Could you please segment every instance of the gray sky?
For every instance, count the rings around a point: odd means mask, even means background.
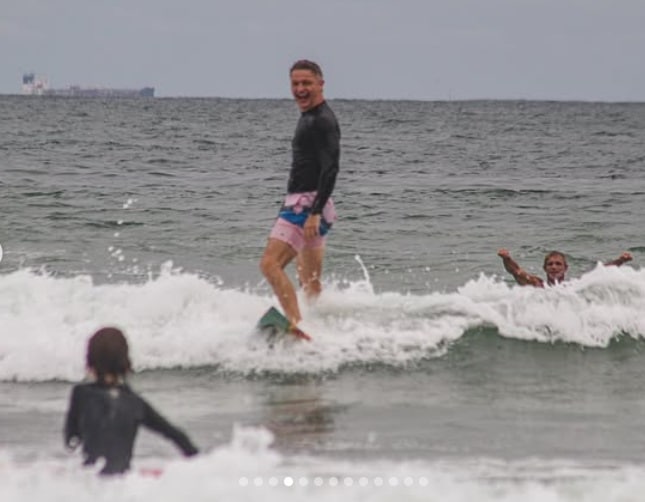
[[[19,93],[22,74],[28,71],[47,76],[52,87],[65,87],[72,84],[118,87],[154,86],[158,96],[289,97],[288,68],[295,59],[312,58],[324,67],[327,98],[404,99],[458,99],[501,98],[645,101],[645,0],[0,0],[0,93]]]

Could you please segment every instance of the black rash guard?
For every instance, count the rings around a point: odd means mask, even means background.
[[[302,113],[297,125],[292,143],[293,159],[287,189],[287,193],[294,193],[318,191],[310,211],[314,214],[321,214],[323,209],[333,190],[339,168],[340,150],[340,129],[336,118],[328,103],[324,102],[314,108]]]
[[[160,434],[174,442],[187,457],[199,453],[185,433],[173,426],[150,405],[125,384],[110,386],[99,383],[85,383],[74,386],[67,415],[64,432],[65,445],[75,447],[80,441],[83,445],[84,465],[92,465],[100,458],[104,458],[106,462],[100,474],[114,474],[128,471],[139,424]]]

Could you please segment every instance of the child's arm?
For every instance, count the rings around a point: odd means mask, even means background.
[[[80,390],[79,386],[75,386],[72,391],[64,428],[64,442],[67,447],[71,449],[76,448],[81,441],[79,422],[79,416],[80,408],[79,404],[80,398],[79,396]]]
[[[632,260],[632,255],[628,252],[623,252],[619,257],[614,260],[605,263],[604,265],[607,266],[620,266],[625,263]]]
[[[199,452],[198,448],[194,445],[188,436],[180,429],[174,426],[161,415],[148,403],[142,399],[144,406],[144,416],[143,425],[158,433],[174,442],[177,447],[182,451],[185,456],[193,456]]]
[[[515,279],[518,284],[523,285],[530,285],[536,287],[544,287],[543,280],[539,277],[529,273],[524,270],[512,259],[508,250],[503,248],[498,251],[498,256],[502,257],[504,267]]]

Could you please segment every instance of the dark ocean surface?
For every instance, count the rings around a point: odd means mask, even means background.
[[[252,331],[256,321],[275,301],[257,266],[286,187],[297,107],[289,100],[166,99],[105,100],[0,96],[0,246],[0,499],[4,500],[186,500],[233,500],[642,501],[645,490],[645,342],[645,271],[640,267],[645,253],[645,104],[505,101],[437,102],[331,100],[342,129],[341,169],[333,196],[340,216],[328,240],[323,294],[315,305],[304,305],[303,327],[314,336],[311,343],[281,343],[271,348]],[[121,326],[129,338],[135,370],[130,382],[164,414],[190,434],[205,454],[186,462],[167,442],[143,431],[136,447],[135,470],[118,483],[105,483],[80,468],[80,456],[63,450],[61,429],[71,385],[84,377],[84,345],[94,330],[107,324]],[[496,254],[505,246],[525,269],[541,275],[543,254],[556,248],[569,257],[569,282],[545,290],[515,286]],[[598,265],[629,250],[635,259],[621,268]]]

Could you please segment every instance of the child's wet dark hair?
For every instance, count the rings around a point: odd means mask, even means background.
[[[91,337],[88,343],[86,361],[87,367],[92,369],[95,373],[98,381],[104,381],[107,374],[119,377],[125,376],[131,369],[131,365],[127,340],[121,330],[111,327],[107,327],[99,330]]]

